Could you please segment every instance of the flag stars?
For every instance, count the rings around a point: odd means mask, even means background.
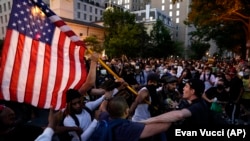
[[[12,25],[15,26],[16,26],[16,23],[13,22]]]
[[[30,25],[25,26],[28,28],[30,28]]]
[[[24,31],[26,29],[23,27],[21,27],[21,30]]]
[[[20,20],[18,20],[18,23],[21,24],[23,22]]]
[[[44,11],[47,13],[51,12],[47,9]]]
[[[25,17],[24,20],[25,21],[29,20]]]
[[[24,14],[24,11],[20,11],[21,14]]]
[[[22,6],[19,4],[17,4],[17,8],[20,8]]]
[[[16,16],[14,17],[18,17],[18,13],[13,14]]]
[[[29,12],[30,12],[30,9],[27,8],[26,11]]]
[[[36,32],[38,32],[38,29],[33,30]]]
[[[27,5],[27,3],[25,2],[23,2],[23,5]]]

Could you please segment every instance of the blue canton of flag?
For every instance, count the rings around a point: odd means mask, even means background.
[[[12,13],[11,13],[9,23],[8,28],[16,30],[19,32],[24,34],[34,39],[34,40],[38,40],[45,43],[51,44],[52,39],[54,30],[55,29],[55,25],[51,23],[50,19],[46,18],[46,16],[36,5],[35,7],[33,3],[31,0],[27,1],[18,0],[16,5],[13,5],[12,9]],[[46,11],[51,12],[47,8],[47,7],[44,3],[42,4],[43,8],[43,9],[47,9]]]

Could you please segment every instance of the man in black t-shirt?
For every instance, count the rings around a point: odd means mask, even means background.
[[[166,138],[171,140],[171,137],[175,136],[171,129],[176,128],[177,125],[179,129],[180,128],[190,129],[194,127],[207,127],[205,126],[209,124],[210,119],[209,115],[210,111],[208,106],[206,102],[202,98],[202,94],[204,91],[205,87],[203,81],[198,79],[192,79],[187,82],[186,83],[183,89],[183,94],[182,98],[188,101],[190,105],[179,110],[174,110],[152,118],[142,121],[144,123],[149,124],[154,123],[165,122],[166,124],[170,122],[178,123],[179,124],[175,124],[175,126],[168,130],[169,133]]]

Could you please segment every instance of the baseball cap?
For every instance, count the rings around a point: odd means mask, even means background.
[[[162,76],[160,80],[160,82],[165,84],[169,83],[173,83],[178,81],[177,78],[177,77],[169,75],[170,76],[165,75],[167,76]]]

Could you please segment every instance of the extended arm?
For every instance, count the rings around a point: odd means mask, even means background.
[[[187,109],[185,108],[181,110],[176,110],[168,112],[164,114],[162,114],[158,116],[150,118],[146,120],[140,122],[142,122],[147,124],[156,123],[165,123],[174,122],[185,119],[186,118],[191,116],[192,115],[190,111]]]
[[[154,123],[150,124],[146,124],[140,136],[140,138],[145,138],[150,137],[159,133],[166,131],[171,125],[171,123]]]

